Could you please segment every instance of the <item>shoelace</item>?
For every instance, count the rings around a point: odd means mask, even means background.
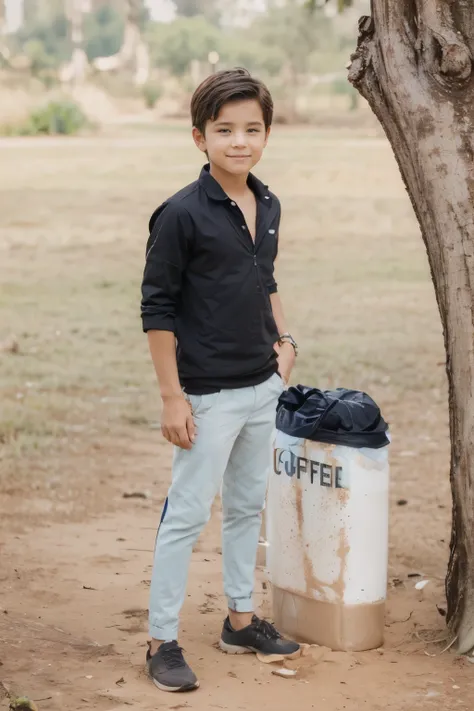
[[[164,662],[169,669],[181,667],[185,665],[182,648],[178,646],[174,646],[163,651],[161,656]]]
[[[271,640],[276,639],[280,639],[281,637],[280,633],[276,629],[270,622],[256,618],[254,624],[255,629],[267,639]]]

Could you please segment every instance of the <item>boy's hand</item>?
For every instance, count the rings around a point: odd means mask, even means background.
[[[285,386],[288,384],[291,374],[293,368],[295,363],[296,357],[295,351],[291,343],[285,342],[278,346],[278,366],[279,372],[284,382]]]
[[[187,450],[191,449],[195,439],[195,426],[190,403],[181,395],[177,395],[163,398],[162,426],[161,427],[162,433],[166,440],[178,447]]]

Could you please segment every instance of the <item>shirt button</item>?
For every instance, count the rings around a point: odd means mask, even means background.
[[[265,199],[268,199],[266,200],[270,199],[270,196],[266,195],[268,196],[265,196]]]
[[[236,206],[236,203],[233,201],[230,202],[231,206]]]
[[[242,225],[242,229],[245,230],[246,230],[246,225]]]

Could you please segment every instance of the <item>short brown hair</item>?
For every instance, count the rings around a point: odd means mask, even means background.
[[[263,82],[253,77],[246,69],[240,68],[229,70],[224,70],[211,75],[201,83],[194,93],[191,102],[191,114],[193,126],[204,134],[206,122],[216,120],[222,107],[227,103],[244,99],[256,99],[261,106],[266,129],[270,128],[273,117],[273,102],[270,92]]]

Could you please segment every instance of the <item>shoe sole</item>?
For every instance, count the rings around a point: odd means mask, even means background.
[[[161,684],[155,679],[152,677],[150,677],[154,685],[160,690],[166,692],[176,693],[183,692],[190,692],[195,690],[199,688],[199,682],[194,683],[196,684],[191,684],[178,687],[172,687]]]
[[[149,678],[158,689],[165,692],[177,693],[182,692],[189,692],[198,689],[200,685],[198,680],[193,684],[189,684],[178,687],[172,687],[164,685],[159,682],[151,675],[147,664],[146,666],[146,672]]]
[[[258,650],[254,648],[238,646],[229,644],[225,642],[221,639],[219,643],[220,650],[224,652],[231,655],[254,654],[258,653]]]
[[[220,639],[219,646],[222,651],[230,655],[254,654],[258,654],[260,650],[250,647],[245,647],[234,645],[229,644]],[[300,650],[295,650],[295,652],[285,654],[280,652],[274,653],[287,658],[292,658]],[[265,656],[272,656],[271,654]]]

